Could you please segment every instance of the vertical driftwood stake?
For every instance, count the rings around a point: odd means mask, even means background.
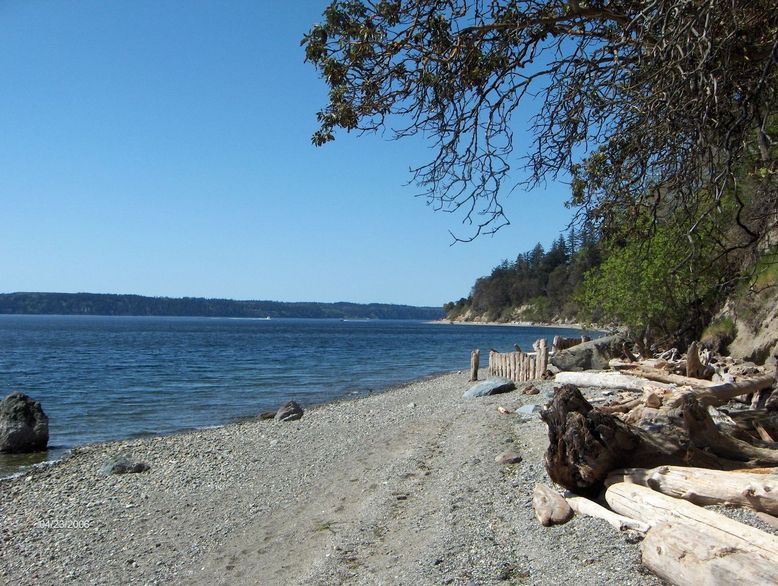
[[[548,360],[548,353],[547,342],[545,338],[543,338],[538,341],[538,349],[537,353],[538,359],[538,367],[536,373],[536,378],[542,378],[546,371],[547,364]]]
[[[480,358],[480,349],[474,349],[471,354],[471,374],[470,381],[478,381],[478,374]]]

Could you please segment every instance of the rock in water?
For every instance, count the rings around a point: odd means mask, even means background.
[[[545,485],[538,484],[535,487],[533,495],[533,507],[537,518],[543,526],[547,526],[565,523],[572,517],[573,513],[572,509],[564,498],[549,487]]]
[[[627,340],[623,334],[616,334],[575,345],[568,349],[560,351],[550,358],[551,364],[563,371],[580,371],[593,369],[604,370],[609,368],[609,359],[622,356],[622,344]]]
[[[512,391],[516,389],[516,385],[510,380],[502,378],[491,378],[474,385],[463,394],[463,398],[470,398],[487,396]]]
[[[302,407],[294,401],[289,401],[280,407],[276,413],[274,419],[277,421],[292,421],[301,419],[304,413]]]
[[[147,471],[151,468],[149,465],[143,462],[133,462],[123,456],[118,456],[111,459],[100,468],[99,472],[104,475],[135,473],[139,473]]]
[[[39,402],[33,400],[25,394],[16,392],[9,395],[0,402],[0,452],[13,453],[25,453],[46,450],[49,435],[48,428],[48,418],[45,414]]]

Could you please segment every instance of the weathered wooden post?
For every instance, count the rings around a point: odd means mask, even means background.
[[[552,348],[552,352],[556,353],[562,350],[562,341],[563,339],[561,335],[557,335],[553,337]]]
[[[471,374],[470,381],[478,381],[478,376],[480,357],[480,349],[474,349],[471,354]]]
[[[548,353],[547,342],[545,338],[541,338],[538,343],[538,367],[537,378],[542,378],[546,371],[548,357]]]

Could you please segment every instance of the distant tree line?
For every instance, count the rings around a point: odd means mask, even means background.
[[[187,297],[183,298],[152,297],[133,295],[75,293],[9,293],[0,295],[0,314],[38,314],[132,316],[179,316],[273,318],[383,319],[412,319],[427,320],[440,319],[444,313],[439,308],[386,304],[360,304],[344,302],[332,303],[260,301],[243,301]]]
[[[505,260],[491,271],[490,275],[477,279],[469,297],[445,304],[444,309],[449,320],[466,317],[473,319],[496,321],[524,320],[533,321],[550,321],[560,319],[573,319],[577,317],[578,307],[574,294],[582,282],[586,273],[601,262],[600,249],[595,229],[586,225],[577,231],[573,228],[565,235],[560,235],[547,250],[539,243],[531,250],[518,255],[514,261]]]

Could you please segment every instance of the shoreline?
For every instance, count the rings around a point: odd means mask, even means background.
[[[479,326],[490,326],[523,327],[557,329],[568,329],[589,332],[606,333],[608,330],[587,327],[579,323],[574,323],[562,325],[558,324],[514,321],[510,322],[481,322],[449,320],[444,319],[426,322],[426,323],[438,325],[456,325]]]
[[[0,487],[4,481],[12,480],[38,468],[45,469],[57,465],[67,459],[77,450],[81,448],[99,447],[145,439],[151,439],[190,434],[212,429],[217,429],[259,421],[259,412],[253,415],[242,415],[236,416],[221,424],[211,424],[198,427],[186,427],[169,432],[146,433],[101,441],[83,443],[72,446],[51,446],[46,451],[27,454],[0,454],[0,460],[7,456],[23,459],[27,457],[32,460],[42,456],[41,460],[27,464],[21,464],[13,472],[3,472],[0,467]],[[462,373],[462,369],[438,372],[418,376],[399,383],[389,383],[384,386],[362,393],[353,392],[334,397],[330,400],[301,404],[306,413],[325,406],[344,402],[355,401],[417,383],[421,383],[447,374]],[[42,455],[51,451],[57,453],[51,458]]]
[[[245,584],[270,583],[318,585],[395,583],[460,585],[531,576],[530,583],[549,584],[569,580],[584,586],[606,584],[657,585],[657,579],[639,573],[639,551],[604,523],[583,517],[551,530],[537,524],[530,501],[535,482],[548,483],[542,461],[548,438],[541,419],[502,415],[496,408],[545,403],[544,395],[507,394],[466,401],[461,395],[470,385],[466,372],[450,372],[367,396],[313,407],[296,422],[251,421],[179,434],[81,446],[59,463],[3,482],[0,492],[0,577],[9,583]],[[149,464],[148,472],[103,477],[98,471],[107,459],[119,455]],[[498,465],[494,458],[510,446],[524,458],[518,465]],[[541,392],[549,392],[554,383],[537,382]]]

